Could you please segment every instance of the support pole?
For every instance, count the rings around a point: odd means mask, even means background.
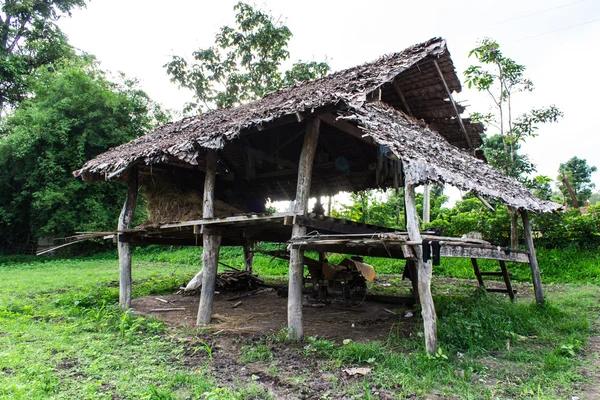
[[[306,215],[307,211],[310,192],[313,162],[318,140],[320,123],[320,119],[316,118],[308,118],[306,121],[306,129],[303,146],[301,152],[299,163],[295,205],[294,212],[297,215]],[[288,335],[290,339],[295,340],[301,339],[303,335],[302,310],[302,290],[304,266],[304,251],[297,249],[290,249],[288,304]],[[292,230],[292,239],[306,234],[306,227],[294,224]]]
[[[531,270],[536,302],[539,306],[544,304],[544,297],[541,277],[532,236],[531,227],[527,210],[522,210],[521,214],[524,230],[526,246],[529,253],[530,267]]]
[[[203,232],[203,249],[202,258],[203,266],[202,287],[197,319],[197,325],[206,325],[211,322],[218,263],[219,249],[221,240],[221,236]],[[215,149],[208,149],[206,157],[206,168],[203,198],[203,218],[214,218],[214,198],[216,175],[217,157]]]
[[[130,244],[127,242],[121,242],[121,233],[129,228],[134,215],[137,201],[138,187],[138,179],[136,166],[134,166],[127,171],[126,180],[127,178],[127,196],[118,221],[118,246],[119,264],[120,280],[119,305],[124,308],[129,309],[131,305],[132,289],[132,262]]]
[[[431,292],[432,263],[431,259],[424,263],[423,256],[422,246],[418,245],[413,247],[417,258],[418,274],[417,272],[419,298],[422,310],[426,349],[429,354],[434,354],[438,350],[437,341],[436,315]],[[422,243],[422,238],[419,229],[419,220],[416,208],[415,199],[415,185],[411,184],[405,183],[405,206],[407,219],[406,221],[408,234],[411,241]],[[405,164],[405,171],[408,167]]]
[[[254,250],[254,242],[252,241],[246,241],[246,242],[243,247],[244,266],[244,270],[251,273],[253,268]]]
[[[431,187],[429,183],[426,183],[424,186],[423,208],[423,225],[424,225],[430,222],[430,199]]]

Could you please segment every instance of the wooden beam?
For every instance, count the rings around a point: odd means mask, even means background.
[[[131,250],[129,243],[120,241],[120,233],[117,237],[119,260],[119,280],[120,284],[119,297],[119,305],[124,308],[129,309],[131,306],[132,280]],[[127,188],[127,196],[120,215],[118,223],[118,231],[122,232],[130,228],[130,224],[134,217],[137,200],[138,188],[138,178],[137,169],[134,165],[126,172]]]
[[[202,288],[197,320],[197,325],[206,325],[211,322],[218,263],[219,249],[222,236],[209,234],[203,234],[203,250],[202,257],[203,265]],[[216,151],[212,149],[207,150],[206,165],[203,200],[203,218],[210,218],[214,217],[214,206],[217,159]]]
[[[423,225],[430,223],[430,215],[431,205],[430,198],[431,190],[431,186],[429,183],[425,183],[424,187],[423,206]]]
[[[532,275],[535,296],[537,304],[542,305],[544,304],[544,297],[541,277],[532,236],[531,227],[527,210],[522,210],[521,215],[523,223],[525,240],[529,255],[529,262]]]
[[[410,116],[414,118],[414,116],[410,107],[401,89],[399,84],[395,78],[392,83],[394,89],[396,93],[402,102],[407,111],[407,112]]]
[[[360,128],[346,121],[337,119],[336,115],[329,113],[325,113],[318,116],[318,119],[337,129],[358,139],[369,144],[375,145],[374,141],[371,137],[365,136],[365,133]]]
[[[299,161],[296,196],[294,211],[295,215],[305,215],[307,212],[311,183],[313,163],[319,136],[320,123],[321,119],[312,117],[305,120],[306,126],[304,141]],[[288,335],[291,340],[300,340],[303,335],[302,308],[302,294],[304,263],[304,251],[299,249],[291,249],[290,254],[288,293]],[[306,235],[306,227],[294,223],[292,230],[292,239]]]
[[[422,311],[425,339],[426,351],[430,354],[435,354],[438,348],[437,341],[437,331],[436,314],[431,292],[432,260],[430,259],[426,262],[423,261],[423,252],[421,246],[417,245],[412,247],[416,255],[418,268],[417,272],[419,297]],[[415,199],[415,185],[411,184],[405,184],[405,206],[407,218],[407,229],[410,240],[421,242],[422,240],[419,228],[419,220],[416,208]],[[405,170],[411,167],[404,165]]]
[[[465,127],[461,117],[457,106],[454,100],[451,92],[447,84],[443,74],[436,60],[432,60],[436,68],[445,88],[455,112],[458,123],[465,139],[468,145],[470,150],[475,151],[472,144],[471,139]]]

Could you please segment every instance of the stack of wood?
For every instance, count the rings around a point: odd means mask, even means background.
[[[258,288],[267,286],[264,281],[251,273],[247,271],[228,271],[217,274],[216,283],[216,291],[230,291],[253,290]]]

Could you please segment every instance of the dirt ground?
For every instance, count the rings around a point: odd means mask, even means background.
[[[311,399],[315,398],[348,399],[347,386],[361,381],[362,377],[350,377],[339,368],[332,368],[317,358],[306,357],[301,354],[306,343],[291,344],[272,341],[268,345],[273,357],[267,360],[252,362],[243,359],[244,347],[256,347],[268,335],[276,336],[287,324],[287,298],[277,296],[275,289],[257,295],[230,300],[244,293],[221,293],[215,296],[212,329],[180,337],[186,348],[187,366],[211,374],[221,386],[242,387],[253,383],[269,391],[276,399]],[[306,302],[303,311],[305,336],[325,337],[340,343],[346,339],[364,343],[374,340],[384,340],[388,338],[392,329],[394,334],[408,337],[415,332],[420,321],[419,315],[412,306],[370,301],[365,301],[358,307],[350,307],[334,302],[323,307],[314,307]],[[177,328],[194,328],[200,296],[162,295],[137,298],[132,301],[132,307],[137,313],[154,316]],[[600,340],[596,337],[591,337],[589,350],[595,360],[593,370],[583,372],[594,382],[583,387],[581,399],[595,399],[598,394],[598,375],[597,366],[600,355]],[[477,284],[473,281],[436,277],[432,283],[438,293],[452,287],[452,292],[473,290]],[[531,284],[515,284],[519,299],[533,297]],[[393,391],[380,390],[374,392],[376,399],[395,399]],[[502,282],[488,282],[489,287],[503,288]],[[206,346],[213,350],[211,354],[202,350]],[[388,281],[380,281],[378,285],[389,286]],[[160,310],[180,308],[184,310],[168,311]],[[240,300],[241,305],[232,308]],[[437,399],[436,394],[428,398]],[[400,285],[408,287],[403,281]],[[551,286],[545,290],[553,291]]]

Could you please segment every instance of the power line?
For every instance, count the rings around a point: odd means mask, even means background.
[[[495,23],[487,26],[487,27],[491,27],[499,25],[521,19],[540,14],[557,9],[558,9],[570,6],[576,4],[584,2],[589,0],[579,0],[574,2],[557,6],[542,10],[527,14],[512,18]]]
[[[593,23],[600,21],[600,18],[593,20],[573,25],[562,28],[555,30],[538,34],[533,36],[527,37],[517,40],[517,42],[531,39],[550,34],[562,31],[581,26]]]

